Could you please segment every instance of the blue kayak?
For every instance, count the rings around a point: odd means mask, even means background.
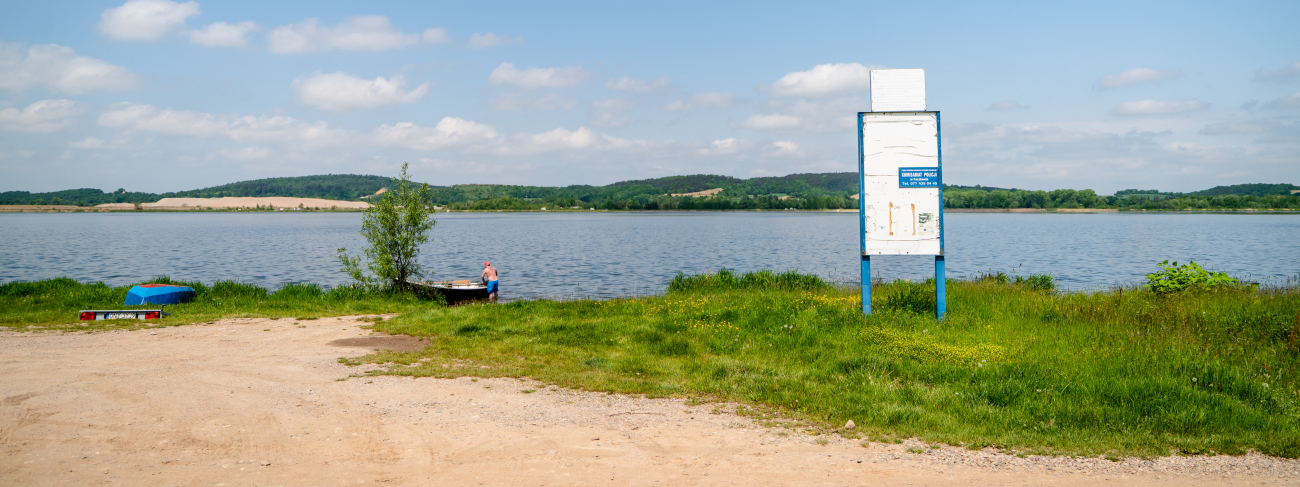
[[[195,297],[195,292],[191,287],[165,284],[147,284],[132,287],[127,295],[123,305],[162,304],[177,304],[190,301]]]

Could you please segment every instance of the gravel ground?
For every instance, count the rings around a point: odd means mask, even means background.
[[[732,414],[735,405],[689,405],[681,399],[655,399],[560,389],[524,379],[414,379],[385,376],[340,380],[359,371],[337,363],[337,358],[365,354],[371,336],[352,317],[309,321],[240,319],[205,325],[94,334],[0,333],[0,466],[0,478],[8,485],[505,485],[1124,485],[1300,485],[1300,462],[1257,455],[1173,457],[1152,460],[1016,456],[908,441],[898,444],[866,443],[834,436],[813,437],[783,428],[764,427],[747,417]],[[382,338],[385,347],[411,346],[391,338]]]

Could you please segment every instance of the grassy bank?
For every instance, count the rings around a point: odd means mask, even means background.
[[[417,311],[375,325],[376,330],[431,338],[431,346],[418,353],[375,353],[349,362],[388,364],[383,370],[369,372],[416,376],[525,376],[564,386],[601,391],[733,401],[804,422],[800,432],[845,434],[886,440],[909,437],[973,447],[996,446],[1022,452],[1151,456],[1182,452],[1237,454],[1254,449],[1273,456],[1300,457],[1300,416],[1296,377],[1300,345],[1300,289],[1292,285],[1269,289],[1238,287],[1162,296],[1131,288],[1067,295],[1053,291],[1051,278],[1011,279],[999,276],[949,283],[949,318],[937,323],[932,316],[932,284],[897,282],[877,286],[873,295],[874,317],[862,318],[857,290],[839,289],[807,275],[761,273],[723,274],[675,278],[666,295],[605,301],[524,301],[501,305],[475,305]],[[848,419],[857,422],[855,431],[840,429]]]
[[[198,282],[174,281],[164,277],[146,282],[187,285],[195,289],[196,295],[193,302],[167,306],[166,311],[174,315],[157,320],[140,321],[132,320],[78,321],[78,311],[88,309],[157,309],[158,305],[126,306],[122,304],[131,286],[109,286],[102,283],[82,283],[66,278],[29,282],[17,282],[0,285],[0,327],[16,330],[48,329],[53,330],[89,330],[181,325],[225,318],[270,317],[312,318],[326,316],[408,312],[425,309],[438,305],[417,297],[343,287],[326,290],[315,284],[289,284],[274,291],[248,284],[226,281],[206,285]]]

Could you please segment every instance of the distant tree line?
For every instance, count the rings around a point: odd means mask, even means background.
[[[603,186],[575,185],[560,187],[509,185],[465,184],[430,188],[433,204],[467,210],[533,210],[543,208],[592,208],[614,210],[696,210],[857,209],[857,172],[842,172],[742,179],[716,175],[692,175],[625,181]],[[1246,184],[1218,187],[1191,193],[1173,193],[1134,189],[1119,191],[1113,196],[1102,196],[1091,190],[1028,191],[1011,188],[948,185],[944,190],[945,208],[987,208],[992,209],[1037,208],[1045,209],[1098,208],[1169,210],[1180,209],[1300,209],[1300,200],[1289,192],[1300,187],[1288,184]],[[390,177],[344,174],[260,179],[195,190],[160,194],[125,191],[106,192],[95,189],[80,189],[46,193],[12,192],[0,193],[0,204],[23,204],[92,206],[107,203],[150,203],[165,197],[281,196],[356,201],[394,185]],[[704,197],[670,196],[721,188],[719,193]]]
[[[763,196],[746,197],[724,196],[698,197],[657,195],[653,196],[642,195],[624,199],[617,199],[533,198],[527,199],[504,197],[447,204],[451,210],[532,210],[583,209],[612,210],[765,210],[798,209],[813,210],[858,208],[857,200],[838,196],[822,196],[806,198],[786,198]]]
[[[158,194],[137,192],[130,192],[120,188],[112,192],[105,192],[100,189],[75,189],[44,193],[32,193],[25,191],[15,191],[0,193],[0,205],[59,205],[92,206],[109,203],[142,203],[155,202],[164,196]]]
[[[1269,194],[1265,196],[1237,195],[1231,194],[1212,196],[1185,194],[1169,195],[1157,198],[1150,197],[1150,193],[1127,193],[1115,196],[1099,196],[1092,190],[1077,190],[1066,189],[1051,191],[1006,190],[1000,189],[990,191],[946,188],[944,192],[944,208],[972,208],[1005,209],[1029,208],[1046,209],[1106,208],[1115,209],[1173,210],[1202,209],[1300,209],[1300,195]]]
[[[151,203],[167,197],[197,197],[206,198],[229,197],[295,197],[355,201],[364,196],[373,195],[381,189],[393,185],[393,179],[387,177],[349,174],[259,179],[188,191],[165,193],[129,192],[122,188],[109,193],[98,189],[76,189],[45,193],[32,193],[24,191],[15,191],[0,193],[0,205],[63,205],[92,206],[109,203]]]

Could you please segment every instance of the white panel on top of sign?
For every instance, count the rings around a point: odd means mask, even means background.
[[[910,111],[926,111],[925,77],[923,69],[872,69],[870,73],[871,108],[873,112]]]

